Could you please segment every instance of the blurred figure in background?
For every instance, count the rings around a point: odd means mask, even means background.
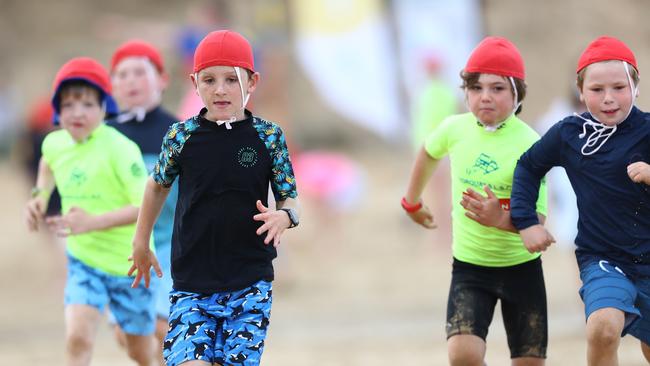
[[[82,57],[72,59],[62,66],[55,76],[52,104],[54,111],[54,123],[61,123],[62,129],[49,133],[43,142],[38,174],[32,195],[26,206],[25,222],[31,231],[36,231],[42,222],[49,197],[55,185],[59,188],[62,200],[62,215],[48,218],[46,223],[67,240],[68,272],[64,295],[66,344],[66,357],[69,365],[90,365],[97,329],[102,313],[107,305],[126,334],[126,345],[129,357],[142,366],[149,366],[154,358],[153,336],[155,324],[152,289],[143,287],[131,288],[132,279],[127,275],[130,265],[128,259],[146,176],[144,162],[137,146],[117,131],[103,123],[105,116],[117,114],[117,107],[111,95],[110,78],[103,66],[93,59]]]
[[[454,88],[442,79],[443,57],[440,53],[431,52],[424,57],[423,64],[426,71],[427,80],[423,90],[417,97],[413,111],[413,124],[411,137],[413,149],[418,152],[427,138],[440,124],[446,118],[458,112],[458,103]],[[450,170],[449,159],[445,156],[440,161],[423,194],[423,199],[431,209],[439,225],[439,230],[431,232],[432,240],[436,242],[449,242],[451,238],[451,195],[449,174]]]
[[[139,40],[129,40],[117,48],[111,59],[111,72],[114,95],[121,111],[117,118],[110,120],[107,124],[121,132],[139,146],[148,172],[152,172],[159,155],[161,141],[176,118],[161,106],[162,94],[167,86],[168,80],[162,57],[158,49],[149,43]],[[156,310],[157,314],[156,335],[158,348],[157,357],[161,365],[165,364],[162,355],[162,345],[167,332],[169,309],[169,294],[172,290],[171,268],[171,244],[174,214],[177,195],[177,184],[173,184],[153,229],[156,252],[163,274],[156,291]],[[120,344],[125,345],[124,332],[118,327],[114,327]]]

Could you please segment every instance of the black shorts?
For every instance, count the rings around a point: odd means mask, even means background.
[[[447,339],[457,334],[468,334],[475,335],[485,340],[492,320],[497,300],[501,300],[501,307],[511,358],[528,357],[546,358],[546,352],[548,340],[547,308],[545,286],[540,258],[514,266],[504,267],[484,267],[460,261],[454,258],[451,284],[447,309],[447,322],[446,327]]]

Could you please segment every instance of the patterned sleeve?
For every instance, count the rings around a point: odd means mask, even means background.
[[[297,191],[295,178],[284,134],[279,126],[275,126],[275,132],[276,142],[273,150],[272,151],[272,174],[271,185],[276,201],[282,201],[288,198],[297,198]]]
[[[171,187],[180,170],[179,161],[178,159],[183,145],[189,136],[184,127],[184,123],[180,122],[172,125],[164,136],[158,160],[151,175],[155,182],[167,188]]]

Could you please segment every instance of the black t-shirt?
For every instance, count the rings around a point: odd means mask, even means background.
[[[282,130],[275,124],[253,116],[247,110],[245,119],[234,123],[219,125],[202,117],[205,112],[204,108],[198,116],[172,125],[164,138],[161,156],[154,169],[153,178],[157,183],[169,187],[178,175],[179,193],[176,209],[172,242],[172,274],[175,290],[208,293],[242,289],[262,279],[273,280],[272,260],[278,255],[272,244],[264,244],[265,233],[260,237],[255,232],[263,223],[252,219],[257,214],[256,201],[260,200],[268,207],[267,197],[270,182],[276,201],[297,197],[294,175]]]

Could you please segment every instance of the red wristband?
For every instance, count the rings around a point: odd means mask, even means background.
[[[421,200],[420,200],[415,204],[409,204],[404,196],[401,200],[401,205],[403,209],[407,212],[411,213],[419,211],[422,207],[423,205]]]

